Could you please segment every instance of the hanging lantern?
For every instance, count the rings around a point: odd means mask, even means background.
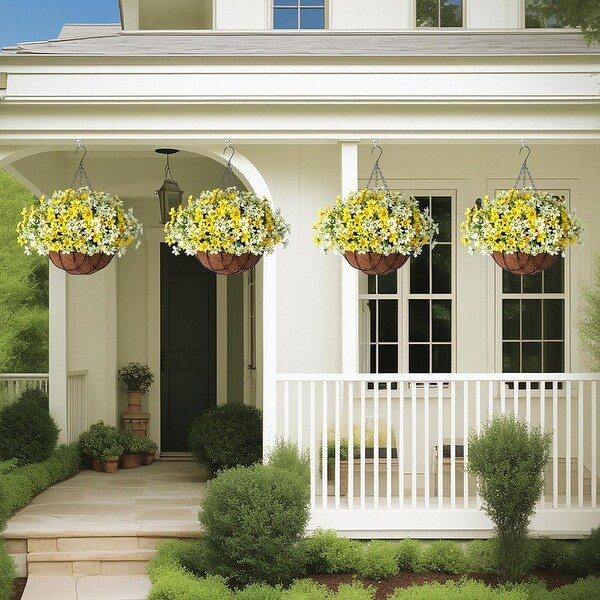
[[[157,192],[161,217],[160,222],[164,224],[168,223],[170,219],[170,211],[180,205],[182,200],[183,192],[179,187],[176,181],[174,181],[170,171],[169,156],[178,152],[178,149],[162,148],[154,150],[157,153],[166,155],[165,178],[161,187]]]

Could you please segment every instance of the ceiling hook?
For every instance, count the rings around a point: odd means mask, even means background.
[[[372,155],[375,150],[379,150],[379,154],[377,157],[374,164],[378,164],[381,157],[383,153],[383,148],[379,145],[378,140],[374,140],[373,143],[373,147],[371,151]]]
[[[83,144],[82,140],[77,140],[78,145],[75,152],[76,156],[80,149],[84,150],[83,151],[83,156],[81,157],[79,165],[82,166],[87,153],[87,149]]]
[[[231,144],[229,140],[227,140],[226,145],[223,151],[223,155],[225,155],[225,154],[228,149],[231,150],[231,155],[228,160],[228,164],[232,164],[231,163],[235,154],[235,150],[233,146]]]
[[[527,155],[524,160],[522,164],[526,164],[531,153],[531,148],[527,145],[526,140],[522,140],[521,143],[521,147],[519,151],[519,155],[521,153],[523,149],[527,149]]]

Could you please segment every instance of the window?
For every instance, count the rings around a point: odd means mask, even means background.
[[[463,4],[462,0],[417,0],[416,9],[417,12],[416,23],[418,27],[463,27]]]
[[[502,362],[502,372],[509,373],[550,372],[565,372],[565,306],[566,302],[565,283],[565,259],[559,256],[552,266],[540,273],[521,277],[502,270],[501,318]]]
[[[325,25],[325,0],[274,0],[274,4],[273,23],[274,29],[324,29]]]
[[[549,16],[544,14],[540,5],[540,0],[525,0],[525,28],[556,28],[563,27],[558,22],[556,16]]]
[[[426,244],[421,255],[410,258],[410,262],[399,270],[383,276],[360,275],[359,296],[361,320],[360,337],[360,367],[362,372],[381,373],[394,373],[407,371],[413,373],[446,373],[452,371],[453,357],[452,343],[453,337],[453,250],[452,246],[453,218],[452,210],[453,200],[452,196],[417,195],[420,209],[428,208],[433,218],[438,223],[439,231],[435,247]]]

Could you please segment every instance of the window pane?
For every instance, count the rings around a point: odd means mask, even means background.
[[[409,342],[430,341],[429,320],[429,300],[409,300]]]
[[[370,342],[376,342],[377,324],[377,300],[368,300],[369,316],[369,334],[368,338]]]
[[[520,340],[520,301],[515,299],[505,299],[502,303],[502,340]]]
[[[397,345],[380,345],[379,350],[378,373],[398,373],[398,349]]]
[[[417,19],[416,17],[417,26],[422,27],[435,27],[439,26],[439,0],[417,0]]]
[[[432,300],[432,341],[445,342],[451,342],[451,300]]]
[[[300,11],[300,29],[324,29],[324,10],[321,8],[309,8],[305,9],[303,7]]]
[[[451,246],[448,244],[438,244],[431,250],[432,268],[432,293],[451,293]]]
[[[397,294],[397,270],[385,275],[377,276],[378,294]]]
[[[564,372],[564,344],[561,342],[544,342],[544,372],[551,372],[559,373]]]
[[[462,0],[441,0],[441,27],[462,27]]]
[[[298,0],[274,0],[274,6],[276,7],[280,6],[297,7],[298,5]]]
[[[274,29],[298,29],[298,24],[297,20],[298,16],[298,13],[297,9],[281,8],[274,8]]]
[[[383,342],[397,342],[398,320],[398,304],[396,300],[382,300],[378,301],[379,317],[379,324],[378,341]]]
[[[564,301],[560,299],[543,300],[544,324],[544,340],[564,340]]]
[[[367,275],[368,288],[368,292],[369,294],[373,294],[377,293],[377,276],[375,275]]]
[[[409,347],[409,372],[414,373],[430,373],[429,362],[429,345],[417,345],[411,344]]]
[[[522,372],[526,373],[529,372],[542,372],[542,343],[538,342],[534,343],[530,342],[524,342],[522,345]]]
[[[520,344],[517,342],[503,342],[503,365],[502,370],[507,373],[514,372],[520,372]]]
[[[509,272],[505,270],[502,270],[502,287],[503,293],[521,293],[521,284],[522,276],[516,275]]]
[[[435,222],[438,224],[439,232],[436,238],[439,242],[450,242],[452,238],[451,207],[451,201],[450,197],[433,197],[431,201],[431,214]],[[423,208],[420,203],[420,208]]]
[[[523,290],[524,293],[538,293],[542,292],[542,273],[538,273],[533,275],[521,276],[522,280]]]
[[[429,293],[430,257],[430,246],[426,245],[421,254],[417,257],[412,257],[410,260],[410,293],[416,294],[423,293]]]
[[[550,267],[543,272],[543,278],[544,292],[551,293],[564,293],[564,258],[559,256],[551,267]]]
[[[323,7],[324,5],[324,0],[300,0],[301,7],[302,6],[312,6]]]
[[[432,344],[432,365],[431,372],[436,373],[447,373],[451,372],[451,346],[448,344]]]
[[[522,340],[541,340],[542,336],[542,300],[522,300]]]

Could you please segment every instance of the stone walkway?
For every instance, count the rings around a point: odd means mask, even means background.
[[[5,534],[10,551],[15,557],[21,574],[27,569],[29,578],[22,600],[141,600],[148,595],[149,582],[145,574],[145,566],[158,540],[171,537],[194,537],[200,534],[197,512],[205,491],[206,475],[191,461],[158,461],[151,465],[110,474],[82,471],[72,478],[48,489],[10,519]]]

